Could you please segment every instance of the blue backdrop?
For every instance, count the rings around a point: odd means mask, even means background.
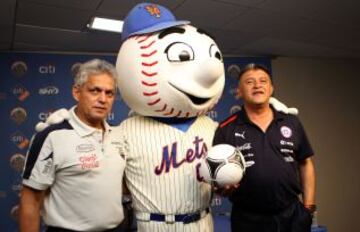
[[[116,56],[50,54],[28,53],[0,53],[0,107],[1,111],[0,132],[0,231],[8,232],[17,231],[17,218],[19,195],[21,187],[21,172],[24,164],[24,160],[31,136],[34,132],[34,126],[38,121],[46,119],[50,113],[59,108],[64,107],[68,108],[75,104],[70,92],[73,82],[72,68],[77,63],[86,61],[95,57],[107,60],[115,64]],[[239,102],[235,97],[237,82],[237,74],[244,65],[250,63],[259,63],[265,65],[271,70],[271,59],[264,57],[225,57],[226,85],[222,98],[213,111],[209,112],[209,116],[218,121],[223,120],[239,108]],[[215,220],[215,231],[225,232],[229,230],[230,203],[225,199],[215,196],[212,203]],[[118,95],[113,110],[108,119],[110,123],[116,125],[128,116],[129,110]]]

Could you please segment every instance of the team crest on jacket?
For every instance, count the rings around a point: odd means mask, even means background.
[[[285,126],[282,126],[280,129],[282,136],[286,138],[290,138],[292,135],[292,131],[289,127]]]

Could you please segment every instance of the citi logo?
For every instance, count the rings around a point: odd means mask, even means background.
[[[10,139],[19,149],[23,149],[27,147],[28,146],[30,141],[20,132],[17,132],[13,134],[10,138]]]
[[[212,198],[211,206],[221,206],[222,204],[222,198],[216,195],[215,195],[213,199]]]
[[[47,118],[51,115],[52,111],[48,111],[50,112],[40,112],[38,118],[42,121],[46,121]]]
[[[39,89],[39,94],[42,95],[57,95],[59,92],[59,88],[58,88],[55,86],[49,86]]]
[[[235,97],[236,100],[237,98],[237,87],[233,87],[235,88],[230,88],[229,90],[229,94]]]
[[[11,137],[11,141],[15,143],[20,143],[24,141],[25,139],[25,137],[21,135],[17,135],[19,134],[15,135]]]
[[[40,66],[39,68],[39,72],[42,74],[55,74],[56,70],[56,66],[52,64],[46,64],[48,65]]]
[[[109,121],[113,121],[115,119],[115,115],[114,112],[112,112],[108,114],[107,119]]]
[[[207,115],[208,116],[213,119],[216,120],[218,116],[218,115],[217,111],[213,110],[212,110],[208,112]]]
[[[16,184],[12,185],[12,190],[16,192],[21,190],[22,189],[22,185],[20,184]]]
[[[21,86],[17,86],[13,88],[13,91],[12,91],[14,95],[19,95],[26,91],[24,87]]]
[[[18,85],[13,88],[12,93],[17,97],[19,101],[23,101],[28,97],[29,97],[30,94],[28,90],[24,87],[20,85]]]

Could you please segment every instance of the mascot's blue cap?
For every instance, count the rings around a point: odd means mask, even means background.
[[[157,4],[147,3],[142,3],[136,5],[128,14],[124,20],[123,29],[121,36],[122,42],[128,38],[133,35],[143,34],[148,33],[159,31],[167,28],[179,25],[189,24],[189,21],[178,21],[169,9]]]

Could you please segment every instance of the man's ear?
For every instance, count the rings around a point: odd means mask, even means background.
[[[236,90],[236,97],[235,95],[236,99],[238,99],[242,98],[242,93],[240,89],[240,86],[238,86]]]
[[[73,85],[72,89],[72,93],[73,97],[77,102],[79,99],[80,91],[80,87],[77,85]]]
[[[273,96],[274,92],[274,87],[275,86],[271,85],[271,92],[270,96]]]

